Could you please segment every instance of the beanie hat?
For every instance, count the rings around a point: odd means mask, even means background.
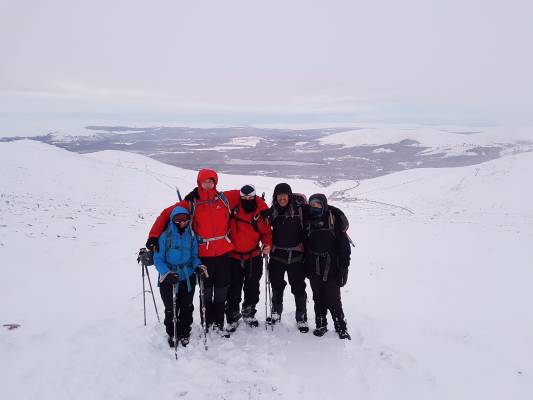
[[[279,183],[279,184],[275,186],[274,193],[274,197],[275,197],[280,194],[283,194],[292,195],[292,190],[289,184],[285,183]]]
[[[256,195],[256,191],[254,186],[250,184],[245,184],[247,185],[242,186],[240,190],[240,196],[254,196]]]

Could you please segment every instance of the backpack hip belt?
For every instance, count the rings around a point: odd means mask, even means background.
[[[303,243],[301,243],[296,246],[292,247],[282,247],[274,245],[272,247],[272,253],[274,253],[277,249],[287,251],[289,254],[288,261],[287,259],[287,264],[291,264],[292,256],[293,251],[297,251],[301,253],[303,253],[304,250]],[[275,256],[274,259],[276,259]]]
[[[231,241],[227,233],[226,235],[208,238],[205,238],[198,236],[199,244],[200,245],[206,244],[206,249],[210,248],[209,247],[209,243],[213,241],[221,240],[222,239],[226,239],[228,243],[231,243]]]
[[[315,271],[316,275],[321,276],[320,263],[320,259],[322,258],[326,258],[323,277],[323,282],[326,282],[329,274],[331,263],[331,255],[329,252],[325,252],[319,253],[308,249],[307,251],[311,254],[315,256]]]
[[[261,251],[260,251],[259,247],[257,247],[252,250],[248,252],[240,252],[233,250],[232,253],[239,255],[240,265],[243,270],[245,269],[245,262],[244,257],[248,255],[251,256],[246,260],[250,262],[250,266],[251,268],[253,258],[260,254]],[[249,275],[251,279],[252,276],[252,269],[250,268]]]

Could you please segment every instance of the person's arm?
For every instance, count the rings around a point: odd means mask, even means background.
[[[189,210],[189,202],[185,201],[180,201],[162,211],[155,221],[149,233],[149,238],[159,238],[164,230],[165,230],[168,224],[171,214],[173,210],[176,206],[180,206]]]
[[[228,190],[223,192],[224,195],[228,201],[229,204],[231,209],[232,209],[238,205],[240,201],[240,190]]]

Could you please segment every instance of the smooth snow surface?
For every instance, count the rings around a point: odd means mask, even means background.
[[[294,191],[310,194],[324,190],[350,218],[350,234],[358,246],[354,249],[348,285],[343,290],[343,303],[353,341],[340,341],[331,329],[322,339],[295,329],[293,297],[287,287],[282,324],[273,331],[240,327],[230,339],[211,337],[207,353],[203,348],[196,309],[191,345],[179,351],[178,362],[167,345],[162,324],[157,323],[150,296],[147,300],[148,327],[143,327],[141,271],[135,260],[137,250],[144,245],[148,230],[161,209],[176,201],[175,186],[185,194],[196,184],[196,172],[179,169],[139,155],[113,151],[81,155],[33,141],[0,143],[0,249],[2,256],[2,278],[0,282],[1,324],[21,324],[12,330],[0,326],[0,384],[2,398],[9,399],[377,399],[533,399],[533,322],[532,305],[533,259],[533,152],[511,156],[471,167],[411,170],[361,182],[336,182],[325,190],[306,180],[288,180]],[[269,198],[278,179],[220,175],[220,189],[238,188],[241,184],[252,183]],[[264,321],[264,297],[258,305],[258,320]],[[311,327],[314,319],[310,288],[308,310]],[[163,314],[162,303],[156,291],[159,314]],[[151,267],[152,283],[157,278]]]

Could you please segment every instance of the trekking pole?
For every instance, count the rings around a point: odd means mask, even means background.
[[[174,328],[173,335],[173,340],[176,360],[178,359],[177,350],[178,343],[177,336],[177,325],[176,304],[176,284],[172,284],[173,296],[173,330]]]
[[[143,247],[139,251],[137,260],[139,264],[141,264],[142,275],[143,291],[143,303],[144,325],[146,326],[146,304],[145,296],[146,292],[145,283],[145,272],[148,279],[149,284],[150,288],[150,292],[152,296],[155,310],[159,324],[161,322],[159,316],[154,294],[148,269],[148,266],[153,265],[153,257],[152,252]]]
[[[146,314],[145,295],[146,292],[145,287],[145,268],[143,263],[141,270],[142,268],[142,276],[143,294],[143,304],[144,322],[144,326],[146,326]]]
[[[154,306],[156,313],[157,318],[159,323],[161,322],[159,316],[157,307],[154,294],[153,291],[150,277],[148,269],[148,268],[145,264],[144,268],[146,268],[146,272],[150,288],[150,292],[152,296]],[[144,281],[143,279],[143,283],[144,285]]]
[[[265,330],[267,330],[267,326],[268,316],[270,319],[271,328],[273,331],[272,316],[272,304],[270,287],[269,274],[269,267],[268,269],[269,260],[268,255],[264,255],[263,258],[264,262],[265,276]]]
[[[204,284],[202,275],[199,275],[198,280],[199,278],[199,289],[200,287],[199,294],[200,305],[201,317],[201,323],[203,332],[204,340],[204,347],[206,351],[208,350],[207,339],[207,335],[206,331],[207,327],[206,316],[206,311],[204,301]]]

